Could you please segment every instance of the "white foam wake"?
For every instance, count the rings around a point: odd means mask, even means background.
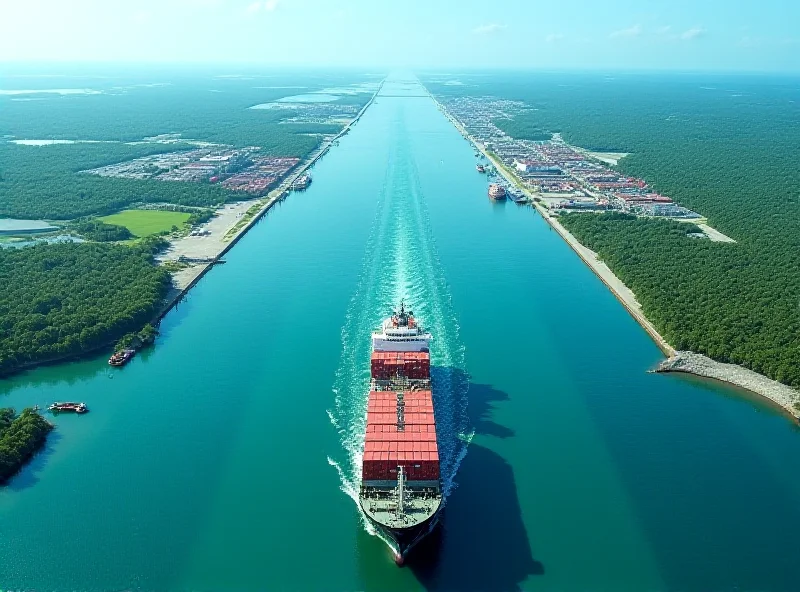
[[[347,311],[342,329],[342,354],[333,385],[334,405],[328,412],[332,424],[339,434],[342,448],[330,456],[328,461],[339,473],[342,491],[358,503],[369,381],[370,334],[402,299],[411,308],[423,326],[434,335],[431,345],[432,379],[442,482],[445,501],[457,485],[455,478],[459,465],[466,454],[471,435],[466,411],[468,382],[464,368],[464,347],[460,340],[458,322],[452,305],[450,293],[437,252],[426,205],[426,198],[419,185],[415,163],[406,142],[398,141],[391,154],[362,264],[358,282]],[[376,533],[365,520],[365,528],[372,534]],[[404,129],[399,128],[397,136],[403,137]]]

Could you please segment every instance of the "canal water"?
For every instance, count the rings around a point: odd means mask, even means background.
[[[313,186],[275,207],[163,322],[157,344],[120,371],[111,371],[102,358],[37,369],[0,383],[0,404],[18,407],[61,400],[84,400],[92,410],[87,416],[60,416],[46,449],[0,493],[0,588],[49,590],[493,590],[624,591],[797,590],[796,557],[800,511],[800,433],[784,417],[733,390],[698,380],[645,373],[662,357],[654,344],[606,289],[532,209],[486,199],[486,179],[475,171],[472,149],[413,80],[391,78],[363,118],[315,168]],[[367,530],[354,501],[368,372],[369,332],[401,297],[435,334],[434,375],[447,502],[442,527],[414,551],[405,568],[397,569],[385,544]]]

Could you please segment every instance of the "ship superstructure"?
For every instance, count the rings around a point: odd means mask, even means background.
[[[412,312],[401,303],[400,309],[382,323],[381,330],[372,334],[371,381],[368,402],[361,489],[359,499],[362,510],[370,521],[392,545],[397,563],[402,564],[408,551],[431,530],[437,519],[442,504],[437,437],[431,385],[429,344],[432,336],[419,326]]]

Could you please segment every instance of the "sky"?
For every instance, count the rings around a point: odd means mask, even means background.
[[[577,69],[635,70],[800,71],[800,3],[796,0],[605,0],[572,0],[568,2],[525,0],[0,0],[0,62],[19,61],[189,62],[276,65],[437,68],[499,67],[566,70]]]

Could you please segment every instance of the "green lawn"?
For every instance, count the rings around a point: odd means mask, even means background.
[[[102,222],[127,227],[136,237],[144,237],[171,230],[173,225],[180,227],[190,218],[190,213],[155,210],[125,210],[119,213],[99,218]]]

